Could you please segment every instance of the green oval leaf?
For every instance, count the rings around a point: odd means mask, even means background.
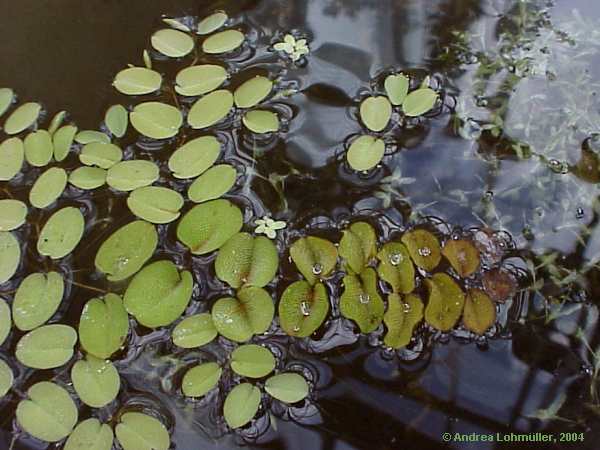
[[[376,243],[377,239],[375,231],[371,225],[365,222],[357,222],[350,225],[348,229],[344,230],[342,238],[339,245],[339,254],[345,261],[346,268],[355,273],[360,273],[368,264],[375,255],[376,251]]]
[[[83,145],[95,142],[106,143],[111,143],[110,137],[106,134],[102,132],[94,130],[82,130],[77,133],[74,138],[75,142]]]
[[[233,106],[233,95],[227,89],[221,89],[210,93],[197,100],[191,108],[187,118],[188,123],[192,128],[197,129],[205,128],[213,125],[219,122],[228,115]]]
[[[12,233],[8,232],[0,231],[0,284],[4,283],[13,277],[19,265],[21,257],[21,251],[18,240]],[[0,338],[0,345],[2,340]]]
[[[224,403],[224,407],[223,411],[224,417],[229,427],[233,429],[241,427],[245,425],[251,421],[257,412],[260,405],[261,395],[260,390],[249,383],[243,383],[234,387],[227,396]]]
[[[168,166],[176,178],[192,178],[201,174],[211,167],[218,158],[221,151],[221,143],[213,136],[203,136],[189,141],[175,151],[169,159]]]
[[[103,424],[96,418],[91,418],[79,423],[70,435],[65,444],[64,450],[111,450],[113,445],[113,432],[109,425]]]
[[[243,34],[236,30],[227,30],[213,34],[204,41],[202,45],[202,50],[208,54],[219,54],[233,51],[243,43],[245,38]]]
[[[107,184],[114,189],[122,191],[131,191],[151,184],[159,178],[159,168],[155,163],[145,160],[129,160],[119,162],[108,169],[106,180]]]
[[[179,211],[182,207],[184,203],[183,197],[177,192],[168,188],[152,186],[148,186],[135,189],[130,193],[127,202],[129,209],[138,217],[153,223],[162,224],[171,222],[177,219],[180,215]]]
[[[37,243],[37,250],[42,255],[51,257],[53,259],[58,259],[70,254],[80,241],[83,235],[85,223],[83,215],[78,208],[72,207],[65,207],[55,212],[48,220],[40,232]]]
[[[237,298],[228,297],[219,299],[213,306],[212,311],[212,318],[215,327],[220,334],[228,339],[238,342],[244,342],[248,340],[255,334],[260,334],[266,332],[272,322],[274,315],[274,306],[270,294],[263,289],[256,287],[248,287],[242,289],[237,292]]]
[[[4,114],[12,104],[14,100],[15,96],[13,90],[9,88],[0,88],[0,117]]]
[[[119,281],[127,278],[137,272],[153,254],[158,244],[158,235],[153,225],[144,221],[134,221],[120,228],[116,231],[103,242],[98,251],[95,258],[95,265],[97,269],[106,274],[109,281]]]
[[[300,401],[307,397],[309,392],[309,387],[304,377],[296,373],[283,373],[273,376],[268,379],[265,384],[265,388],[266,392],[276,399],[285,403],[295,403]]]
[[[429,88],[420,88],[408,94],[404,100],[402,107],[405,115],[411,117],[415,117],[424,114],[433,108],[439,95],[433,90]]]
[[[20,133],[33,125],[37,120],[41,111],[41,105],[33,102],[23,104],[14,110],[8,117],[4,125],[4,132],[9,135]]]
[[[362,135],[353,141],[346,154],[346,158],[351,168],[358,171],[364,171],[369,170],[376,166],[382,160],[385,153],[385,144],[383,140],[367,135]]]
[[[228,18],[227,13],[219,11],[214,13],[203,19],[198,23],[197,30],[197,34],[202,35],[210,34],[218,29],[224,25]]]
[[[356,322],[362,333],[369,333],[375,330],[382,321],[385,307],[382,299],[377,290],[377,275],[374,269],[370,268],[366,268],[358,275],[348,275],[343,278],[344,291],[340,299],[340,311],[343,316]]]
[[[372,97],[369,97],[362,101],[360,107],[360,117],[366,127],[372,131],[379,132],[386,128],[390,120],[392,112],[392,107],[389,100],[383,96],[376,96]]]
[[[400,240],[405,244],[412,259],[417,266],[427,271],[431,271],[437,267],[441,259],[441,250],[439,242],[436,236],[427,230],[419,229],[415,229],[405,233]]]
[[[183,244],[190,248],[191,252],[198,255],[209,253],[221,247],[227,240],[240,231],[243,223],[243,219],[242,214],[238,207],[229,201],[224,199],[217,199],[196,206],[186,213],[180,221],[177,228],[177,237]]]
[[[76,134],[78,130],[76,126],[72,125],[65,125],[56,131],[53,136],[54,158],[57,162],[61,162],[67,157],[73,143]]]
[[[34,273],[29,275],[22,281],[17,290],[12,305],[13,320],[16,326],[19,330],[26,331],[32,330],[43,324],[52,317],[57,310],[62,300],[64,292],[64,283],[63,278],[58,272],[50,272],[48,273]]]
[[[10,199],[2,199],[0,202],[0,231],[10,231],[19,228],[25,221],[27,213],[27,208],[26,204],[18,200]]]
[[[124,295],[124,305],[129,314],[133,315],[139,323],[149,328],[154,328],[169,325],[182,315],[190,301],[193,287],[193,279],[191,273],[187,271],[179,272],[176,265],[170,261],[165,260],[155,262],[143,268],[131,281]]]
[[[77,333],[72,327],[60,324],[54,324],[50,325],[45,325],[35,329],[26,334],[18,341],[15,353],[16,357],[23,365],[36,369],[50,369],[62,366],[70,360],[74,352],[73,348],[77,341]]]
[[[278,266],[278,252],[274,244],[267,237],[253,237],[247,233],[238,233],[226,242],[220,249],[215,262],[215,268],[217,277],[236,289],[245,286],[253,286],[262,287],[268,284],[275,276]]]
[[[41,174],[34,183],[29,194],[29,200],[33,207],[43,209],[50,205],[58,199],[65,189],[68,177],[64,169],[56,167],[51,167]]]
[[[23,142],[20,138],[14,137],[5,140],[0,145],[0,181],[7,181],[12,179],[20,172],[23,165],[24,157],[24,147]]]
[[[433,327],[441,331],[448,331],[454,327],[458,321],[462,313],[465,300],[464,294],[459,286],[451,277],[444,273],[436,273],[430,279],[426,279],[425,283],[429,291],[429,298],[427,306],[425,310],[425,320]]]
[[[329,310],[329,299],[325,286],[321,283],[311,286],[307,281],[297,281],[287,287],[282,296],[278,308],[280,324],[283,330],[289,335],[299,337],[305,337],[309,336],[319,328],[327,317]]]
[[[250,108],[262,102],[270,93],[274,83],[269,79],[263,76],[256,76],[241,84],[234,92],[234,100],[237,107],[242,108]]]
[[[455,271],[463,278],[468,277],[475,273],[479,267],[480,263],[480,254],[478,250],[472,242],[467,240],[461,239],[456,240],[452,239],[446,242],[442,250],[443,256],[448,260]]]
[[[115,432],[117,439],[123,450],[168,450],[170,446],[170,439],[168,431],[162,423],[157,419],[149,415],[137,412],[126,412],[120,417],[120,421],[115,428]]]
[[[393,74],[386,77],[384,84],[385,89],[389,99],[393,106],[397,106],[402,104],[407,95],[409,86],[409,78],[403,74]]]
[[[261,378],[269,374],[274,370],[276,362],[272,352],[267,348],[254,344],[247,344],[239,347],[234,350],[231,355],[231,367],[233,371],[239,375],[250,378]]]
[[[183,122],[183,118],[181,112],[173,106],[164,103],[156,102],[147,102],[136,105],[130,115],[130,120],[132,125],[138,132],[147,137],[155,139],[166,139],[175,136],[178,132]]]
[[[88,353],[99,358],[106,359],[121,348],[129,332],[129,323],[128,316],[120,296],[112,293],[108,293],[102,298],[94,298],[88,301],[85,305],[82,312],[79,324],[79,339],[84,350]]]
[[[209,343],[217,336],[217,330],[214,325],[211,314],[207,313],[200,313],[185,318],[173,329],[172,334],[173,343],[179,347],[184,348],[190,348],[199,347]]]
[[[196,203],[201,203],[210,200],[217,199],[229,191],[235,185],[237,174],[235,167],[227,164],[220,164],[210,168],[193,182],[188,189],[188,196],[190,200]]]
[[[0,298],[0,347],[4,343],[10,332],[12,327],[12,323],[11,314],[10,308],[4,299]]]
[[[148,68],[136,67],[131,67],[118,72],[113,82],[113,86],[120,92],[127,95],[141,95],[151,93],[160,89],[162,82],[162,76],[157,72]]]
[[[306,280],[312,285],[316,283],[318,279],[328,276],[335,266],[337,262],[337,250],[335,246],[327,240],[316,237],[311,236],[299,239],[290,247],[290,255],[293,261]]]
[[[178,72],[176,79],[175,91],[179,94],[186,96],[194,96],[206,94],[218,88],[228,77],[226,69],[220,66],[211,64],[198,65],[185,68]]]
[[[42,167],[47,165],[51,160],[53,155],[54,149],[51,135],[45,130],[38,130],[27,135],[24,142],[24,150],[25,158],[30,165],[37,167]]]
[[[95,189],[106,184],[107,170],[96,167],[89,167],[80,167],[71,172],[68,179],[68,182],[80,189],[86,190]]]
[[[388,308],[384,316],[384,322],[387,328],[387,332],[384,338],[384,343],[388,346],[396,349],[404,347],[409,344],[416,326],[423,319],[423,304],[421,300],[418,296],[411,294],[402,297],[398,294],[394,293],[388,296]]]
[[[79,360],[73,366],[71,370],[71,378],[75,391],[83,403],[94,408],[100,408],[110,403],[116,398],[120,388],[120,379],[118,371],[110,361],[96,358],[94,356],[88,355],[85,360]]]
[[[153,34],[151,37],[151,44],[154,49],[168,57],[177,58],[185,56],[191,52],[194,48],[194,41],[191,36],[181,31],[173,29],[161,29]]]
[[[16,411],[17,422],[29,435],[46,442],[58,442],[69,435],[77,422],[78,416],[77,408],[73,400],[65,389],[53,383],[44,381],[34,384],[27,392],[27,398],[19,402]]]
[[[413,291],[415,287],[415,270],[408,251],[402,243],[396,242],[391,242],[384,245],[381,250],[377,255],[379,262],[377,269],[380,278],[391,285],[393,292],[398,293],[409,293]]]
[[[188,370],[185,374],[182,381],[182,391],[185,396],[190,397],[202,397],[216,386],[222,374],[222,368],[213,362],[208,362],[196,366]]]
[[[467,291],[465,298],[465,302],[463,316],[463,325],[469,330],[479,335],[483,335],[494,323],[496,319],[496,309],[494,304],[488,295],[480,289],[472,288]]]
[[[251,131],[255,133],[269,133],[278,131],[279,127],[279,119],[276,113],[264,110],[254,110],[246,113],[242,119],[243,124]]]
[[[12,370],[4,360],[0,359],[0,401],[7,394],[12,387],[14,380],[14,375]]]
[[[115,137],[120,138],[124,136],[127,130],[128,124],[128,113],[126,109],[122,105],[118,104],[117,105],[113,105],[106,111],[104,120],[107,128]]]

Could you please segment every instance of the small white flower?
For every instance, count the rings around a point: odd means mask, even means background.
[[[257,226],[254,233],[260,234],[264,234],[271,239],[275,239],[277,230],[280,230],[286,228],[286,223],[283,221],[276,221],[271,218],[265,215],[262,219],[258,219],[254,222]]]
[[[306,39],[302,39],[296,40],[294,36],[290,34],[286,34],[283,41],[278,43],[274,44],[274,49],[278,51],[282,51],[288,54],[293,61],[297,61],[303,56],[309,53],[309,50]]]

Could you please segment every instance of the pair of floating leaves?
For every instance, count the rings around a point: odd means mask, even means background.
[[[79,156],[79,160],[84,164],[90,166],[96,166],[104,169],[108,169],[117,163],[121,161],[123,155],[121,149],[114,144],[98,142],[95,142],[84,145]]]
[[[173,343],[179,347],[184,348],[192,348],[202,346],[210,342],[216,337],[218,333],[213,321],[211,314],[207,313],[200,313],[185,318],[173,329],[172,334]]]
[[[72,358],[77,338],[77,332],[71,327],[66,325],[56,324],[51,325],[45,325],[35,329],[22,337],[17,344],[15,355],[19,361],[24,365],[36,369],[50,369],[62,366]]]
[[[52,138],[49,132],[45,130],[38,130],[31,133],[25,138],[24,143],[25,158],[29,164],[35,167],[42,167],[47,165],[51,161],[54,151]]]
[[[290,247],[290,255],[297,268],[311,285],[316,283],[318,279],[325,277],[334,269],[337,262],[337,249],[330,241],[317,237],[309,236],[298,240]]]
[[[185,56],[191,52],[194,48],[194,41],[192,37],[182,31],[171,29],[163,29],[154,33],[151,37],[151,43],[153,48],[163,54],[169,57],[177,58]]]
[[[74,364],[71,370],[71,378],[75,391],[83,403],[94,408],[100,408],[112,402],[116,397],[120,388],[120,380],[118,371],[110,361],[96,358],[88,355],[86,359],[78,361]]]
[[[133,277],[124,295],[124,307],[141,324],[147,327],[152,328],[169,325],[182,315],[190,300],[193,287],[193,279],[190,271],[184,271],[180,273],[174,263],[165,260],[155,262],[147,266]]]
[[[17,134],[32,126],[37,120],[41,111],[41,105],[34,102],[29,102],[21,105],[12,112],[5,121],[4,128],[4,132],[9,135]]]
[[[13,321],[18,329],[24,331],[32,330],[43,324],[52,317],[57,310],[62,300],[64,292],[64,282],[62,276],[56,272],[50,272],[46,274],[42,273],[30,274],[22,281],[17,290],[12,305]]]
[[[183,207],[184,201],[182,196],[174,190],[162,187],[149,186],[138,188],[131,192],[127,200],[127,204],[130,210],[138,217],[153,223],[162,224],[171,222],[177,219],[180,215],[179,210]]]
[[[96,167],[90,167],[84,166],[76,169],[69,174],[68,182],[80,189],[88,190],[97,188],[106,184],[107,170]]]
[[[277,249],[273,243],[266,237],[254,237],[247,233],[238,233],[226,242],[221,248],[215,262],[216,276],[236,289],[245,286],[253,286],[262,287],[269,283],[275,276],[278,266],[279,259]]]
[[[417,266],[427,271],[431,271],[437,267],[441,259],[441,250],[439,241],[435,235],[427,230],[419,229],[415,229],[405,233],[400,240],[405,244],[412,259]]]
[[[136,105],[130,115],[130,121],[133,127],[141,134],[147,137],[155,139],[166,139],[175,136],[178,132],[183,122],[183,118],[181,112],[173,106],[159,102],[147,102]]]
[[[29,194],[29,200],[33,207],[43,209],[50,205],[61,196],[66,186],[68,177],[64,169],[56,167],[51,167],[39,176],[33,185]]]
[[[120,417],[120,421],[115,428],[115,432],[117,439],[123,450],[167,450],[170,446],[170,439],[168,431],[162,423],[157,419],[147,414],[136,412],[126,412]]]
[[[124,191],[131,191],[146,186],[150,185],[159,178],[159,168],[155,163],[145,160],[128,160],[117,163],[108,169],[106,176],[106,183],[111,187],[117,190]]]
[[[354,170],[361,171],[369,170],[376,166],[382,159],[385,153],[385,144],[383,140],[367,135],[363,135],[354,140],[351,144],[346,154],[346,158],[349,164]]]
[[[10,231],[19,228],[25,221],[27,213],[27,208],[26,204],[18,200],[10,199],[2,199],[0,202],[0,231]]]
[[[465,296],[463,292],[456,282],[448,275],[442,273],[436,273],[431,278],[424,280],[429,292],[429,298],[427,306],[425,310],[425,319],[430,325],[439,330],[445,332],[451,330],[457,323],[462,313],[465,301]]]
[[[190,96],[194,96],[206,94],[216,89],[223,84],[228,77],[227,71],[221,66],[209,64],[186,67],[177,73],[176,80],[175,90],[179,95]]]
[[[242,214],[238,207],[229,201],[224,199],[217,199],[196,206],[186,213],[180,221],[177,228],[177,237],[183,244],[190,248],[191,252],[199,255],[208,253],[219,248],[234,235],[240,231],[243,223],[243,219]]]
[[[322,283],[318,283],[313,286],[306,281],[297,281],[288,286],[282,295],[278,309],[280,324],[283,330],[289,335],[299,337],[305,337],[309,336],[317,330],[325,320],[329,311],[329,300],[326,288]]]
[[[386,128],[390,120],[392,112],[392,107],[389,100],[383,96],[377,96],[373,97],[369,97],[362,101],[360,107],[360,117],[366,127],[372,131],[379,132]]]
[[[339,247],[339,254],[345,261],[346,267],[355,273],[360,273],[367,265],[371,259],[375,256],[376,250],[376,236],[375,231],[371,225],[365,222],[352,223],[348,229],[344,230],[343,235]]]
[[[97,418],[90,418],[78,424],[70,435],[65,444],[64,450],[111,450],[113,446],[114,435],[112,430],[108,424],[102,424]]]
[[[215,163],[218,158],[221,151],[221,145],[215,136],[203,136],[187,142],[176,150],[169,158],[168,165],[174,176],[181,179],[192,178],[202,174]]]
[[[414,330],[417,325],[423,318],[423,304],[420,298],[413,294],[402,296],[396,293],[388,295],[388,308],[383,319],[387,328],[387,332],[384,338],[384,343],[388,346],[396,349],[407,346],[410,342]]]
[[[479,251],[471,241],[461,239],[455,240],[453,239],[446,242],[442,250],[443,256],[448,260],[455,271],[462,277],[468,277],[476,272],[480,265],[480,255]]]
[[[276,362],[272,352],[267,348],[254,344],[249,344],[238,347],[231,353],[231,367],[233,371],[239,375],[250,378],[261,378],[269,374],[274,370]]]
[[[190,200],[196,203],[201,203],[210,200],[217,199],[226,193],[234,186],[237,176],[237,170],[233,166],[226,164],[220,164],[210,168],[196,179],[188,188],[188,196]]]
[[[220,334],[228,339],[238,342],[244,342],[250,339],[254,335],[266,332],[270,326],[274,316],[274,308],[273,301],[268,292],[261,288],[255,287],[247,287],[238,291],[236,298],[230,297],[221,298],[213,305],[211,313],[214,325],[217,330]]]
[[[216,362],[207,362],[191,368],[185,374],[182,381],[182,391],[185,396],[190,397],[202,397],[216,386],[222,374],[222,369]]]
[[[79,338],[82,346],[86,352],[99,358],[105,359],[110,357],[114,353],[123,345],[128,334],[129,328],[129,322],[127,313],[120,296],[110,293],[102,298],[93,298],[86,303],[82,312],[79,324]]]
[[[230,91],[225,89],[221,89],[212,92],[202,97],[193,104],[189,112],[187,119],[188,123],[192,128],[197,129],[205,128],[213,125],[219,122],[228,115],[233,106],[234,98]]]
[[[21,257],[21,251],[18,240],[12,233],[8,232],[0,231],[0,284],[1,284],[9,280],[15,273],[19,265]]]
[[[58,259],[70,254],[80,241],[83,235],[85,223],[83,215],[78,208],[72,207],[65,207],[55,212],[48,220],[42,229],[38,238],[37,247],[38,252],[42,255],[51,257],[53,259]]]
[[[241,46],[245,39],[243,33],[236,30],[226,30],[215,34],[214,34],[205,39],[202,45],[202,50],[208,54],[220,54],[230,52]]]
[[[256,76],[241,84],[234,92],[234,100],[237,107],[242,108],[250,108],[257,105],[265,99],[270,93],[273,86],[273,82],[264,76]]]
[[[375,330],[382,321],[385,307],[382,299],[377,290],[377,275],[374,269],[370,268],[366,268],[358,275],[351,274],[344,277],[343,281],[344,291],[340,299],[340,311],[343,316],[356,322],[362,333],[369,333]]]
[[[103,242],[98,251],[95,258],[95,265],[97,269],[106,274],[109,281],[120,281],[136,273],[153,254],[158,244],[158,235],[154,226],[148,222],[142,221],[134,221],[120,228],[116,231]]]
[[[4,140],[0,145],[0,181],[8,181],[15,177],[21,170],[24,159],[24,146],[22,141],[20,138],[15,137]]]
[[[243,124],[252,132],[260,134],[274,132],[278,131],[279,127],[279,118],[275,112],[264,110],[254,110],[246,113],[242,119]]]
[[[31,386],[27,392],[27,398],[19,402],[16,411],[17,422],[29,435],[46,442],[57,442],[68,436],[76,425],[78,417],[77,407],[67,391],[54,383],[44,381]]]
[[[118,72],[113,82],[113,86],[120,92],[127,95],[141,95],[151,93],[160,89],[162,82],[162,76],[157,72],[150,69],[138,67],[131,67]]]
[[[377,255],[380,262],[377,268],[378,273],[381,279],[391,285],[393,292],[398,293],[409,293],[413,291],[415,287],[415,270],[408,251],[402,243],[396,242],[390,242],[385,244]]]

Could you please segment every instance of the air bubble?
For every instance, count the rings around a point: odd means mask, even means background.
[[[359,299],[360,303],[365,304],[369,303],[370,299],[370,297],[369,295],[365,293],[361,293],[359,296]]]
[[[428,247],[423,247],[418,249],[418,254],[421,256],[426,257],[431,255],[431,249]]]
[[[318,275],[322,273],[323,269],[322,265],[318,263],[315,263],[312,268],[312,271],[314,275]]]
[[[402,262],[403,258],[402,254],[398,253],[391,253],[388,258],[391,265],[396,266]]]
[[[579,207],[576,209],[576,213],[575,215],[576,219],[582,219],[584,217],[585,213],[583,208]]]
[[[310,306],[307,301],[302,301],[300,305],[300,309],[304,317],[305,316],[309,316],[310,314]]]

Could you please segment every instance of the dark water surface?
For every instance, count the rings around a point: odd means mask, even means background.
[[[248,175],[230,197],[256,217],[268,214],[288,222],[289,231],[279,244],[282,248],[303,229],[319,230],[337,240],[340,225],[355,217],[368,217],[384,236],[428,216],[435,216],[452,228],[487,227],[509,233],[504,264],[523,274],[520,293],[499,309],[499,321],[486,337],[476,340],[466,333],[438,336],[425,329],[410,350],[396,353],[382,348],[380,334],[359,337],[347,321],[332,319],[314,342],[293,344],[278,332],[258,338],[279,354],[287,367],[304,373],[315,388],[308,401],[290,408],[274,403],[248,427],[237,433],[227,432],[219,413],[220,392],[193,405],[177,392],[182,366],[207,353],[220,360],[228,342],[214,343],[195,353],[173,348],[167,332],[136,329],[127,349],[115,361],[124,381],[119,404],[155,407],[172,432],[173,449],[368,450],[460,448],[481,449],[511,448],[600,449],[600,405],[592,377],[596,362],[581,336],[596,350],[599,344],[598,312],[600,241],[598,221],[600,117],[600,8],[591,1],[389,0],[200,1],[177,0],[0,0],[0,87],[13,87],[21,101],[40,101],[49,115],[64,108],[80,129],[98,129],[108,105],[128,102],[110,86],[115,73],[132,63],[140,66],[152,32],[161,27],[160,17],[202,16],[221,8],[247,28],[258,51],[230,63],[234,72],[247,71],[231,80],[234,87],[255,71],[279,72],[288,87],[302,92],[281,102],[282,115],[288,118],[286,138],[270,142],[249,142],[242,131],[231,136],[216,130],[228,143],[226,160],[241,168],[254,159],[256,176]],[[391,69],[404,70],[422,79],[428,73],[443,92],[443,104],[426,118],[390,132],[397,148],[370,174],[355,175],[344,165],[344,145],[362,129],[357,116],[358,99]],[[121,197],[104,188],[84,197],[73,188],[59,202],[86,207],[87,238],[67,261],[53,266],[77,283],[107,287],[94,271],[93,258],[103,238],[133,218]],[[160,254],[192,270],[200,285],[192,311],[208,311],[213,300],[228,292],[206,266],[183,251],[172,232],[163,227]],[[584,441],[550,443],[442,442],[442,433],[516,433],[520,432],[583,433]],[[302,66],[282,69],[265,49],[274,35],[294,30],[308,37],[311,52]],[[36,442],[18,430],[13,413],[20,396],[13,392],[0,401],[0,448],[62,448]],[[14,332],[0,350],[15,370],[19,392],[43,378],[69,382],[66,367],[48,374],[23,369],[11,356],[20,334]],[[95,294],[74,284],[57,317],[76,326],[84,303]],[[30,251],[13,280],[0,287],[0,295],[8,298],[23,277],[49,264]],[[119,145],[164,167],[172,148],[135,147],[130,132]],[[29,246],[35,246],[34,229],[49,214],[37,211],[17,234]],[[12,196],[25,199],[37,172],[29,171],[18,185],[8,186]],[[538,420],[527,416],[562,401],[557,420]],[[95,413],[102,420],[109,420],[120,409],[117,403]],[[180,66],[158,61],[159,71],[173,75]],[[496,123],[504,132],[497,136],[480,128]],[[284,264],[281,279],[291,279],[290,268]],[[80,420],[92,413],[83,407]]]

